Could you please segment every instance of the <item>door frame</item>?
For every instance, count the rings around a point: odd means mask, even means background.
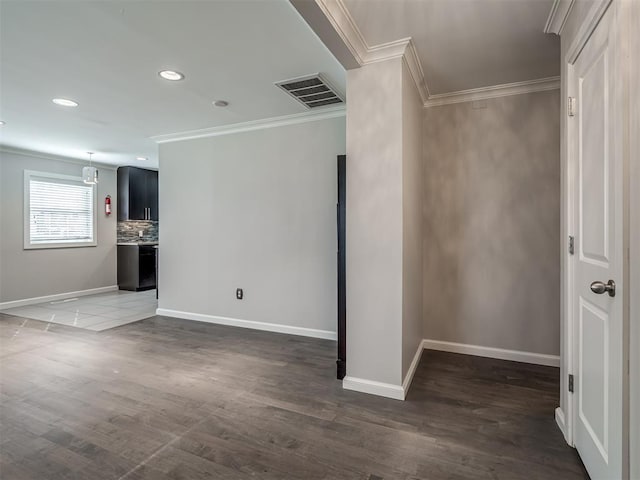
[[[636,105],[640,105],[640,93],[629,88],[629,82],[634,79],[631,72],[620,77],[623,83],[620,96],[616,98],[614,106],[615,118],[622,119],[623,131],[616,138],[621,141],[622,166],[627,181],[623,186],[623,252],[627,252],[629,261],[624,261],[623,331],[629,342],[623,342],[623,361],[635,360],[635,365],[640,367],[640,334],[640,325],[630,323],[632,308],[637,319],[640,312],[640,302],[638,298],[640,283],[640,251],[629,246],[640,244],[640,222],[637,211],[630,212],[631,205],[640,201],[640,192],[631,189],[631,184],[640,185],[640,141],[629,134],[632,124],[631,117],[638,118],[639,112],[625,109],[635,97]],[[568,393],[567,376],[576,372],[576,322],[573,302],[576,292],[574,279],[576,271],[576,257],[568,254],[568,236],[576,236],[576,199],[577,191],[576,178],[577,170],[576,157],[573,146],[577,129],[575,123],[567,120],[568,114],[566,104],[562,111],[565,128],[563,150],[563,160],[565,175],[562,186],[564,191],[561,208],[563,212],[561,247],[562,257],[561,300],[561,364],[565,378],[561,378],[561,387],[567,396],[566,411],[556,410],[556,417],[568,444],[574,447],[574,436],[576,408],[576,396]],[[566,67],[566,88],[562,99],[563,103],[577,94],[572,89],[575,76],[574,63],[609,7],[614,9],[613,29],[616,40],[622,48],[616,48],[614,65],[616,69],[628,68],[629,62],[628,48],[632,31],[629,27],[629,8],[639,10],[638,2],[630,1],[599,0],[594,3],[577,31],[576,35],[563,60]],[[628,368],[623,374],[623,400],[626,404],[622,419],[628,426],[631,419],[640,420],[640,387],[631,382]],[[639,460],[629,454],[630,442],[640,442],[628,428],[623,433],[623,468],[628,475],[630,467],[635,472],[640,470]],[[633,301],[630,293],[637,292]],[[635,151],[635,161],[630,161]],[[637,119],[635,125],[640,125]]]
[[[337,379],[342,380],[346,375],[346,155],[337,155],[337,188],[338,194],[336,210],[337,224],[337,325]]]
[[[629,182],[628,188],[629,196],[629,263],[630,269],[628,282],[630,295],[629,293],[630,368],[629,372],[630,384],[630,414],[629,418],[631,426],[629,446],[629,452],[635,452],[640,451],[640,246],[640,208],[636,207],[640,204],[640,145],[640,136],[630,134],[630,145]],[[636,55],[629,55],[629,91],[630,97],[629,105],[635,105],[637,109],[629,111],[630,132],[640,132],[640,89],[630,87],[634,85],[640,85],[640,58]],[[627,27],[630,35],[629,40],[628,52],[640,52],[640,30]],[[640,1],[631,1],[631,10],[627,20],[632,25],[640,25]],[[640,478],[640,457],[629,454],[630,464],[630,478]],[[635,189],[630,187],[636,185]]]

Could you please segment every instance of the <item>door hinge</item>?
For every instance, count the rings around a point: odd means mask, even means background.
[[[569,392],[573,393],[574,391],[574,376],[573,374],[569,374],[568,377],[568,388]]]
[[[568,251],[570,255],[574,255],[575,251],[575,241],[574,236],[569,236],[568,249]]]
[[[568,101],[567,106],[568,116],[571,117],[575,116],[576,112],[576,98],[574,97],[568,97]]]

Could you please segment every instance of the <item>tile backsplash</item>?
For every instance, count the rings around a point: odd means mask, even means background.
[[[146,242],[158,242],[158,221],[138,220],[132,220],[128,221],[121,221],[117,223],[117,243],[137,242],[141,241]],[[143,237],[139,236],[139,231],[143,231]]]

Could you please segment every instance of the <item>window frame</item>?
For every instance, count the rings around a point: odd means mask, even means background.
[[[84,186],[90,187],[84,183],[81,176],[68,175],[37,171],[29,170],[24,170],[23,232],[24,250],[32,250],[62,248],[96,247],[98,234],[97,227],[97,185],[91,185],[93,192],[92,218],[93,226],[93,237],[91,241],[83,242],[65,242],[31,243],[30,216],[31,198],[30,181],[33,179],[40,179],[54,183],[58,180],[63,180],[66,182],[76,182]]]

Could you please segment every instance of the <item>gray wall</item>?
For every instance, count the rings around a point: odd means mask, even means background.
[[[423,337],[422,311],[423,173],[423,105],[410,73],[401,57],[348,71],[347,85],[349,102],[347,110],[347,373],[350,381],[364,380],[389,384],[395,388],[401,385]]]
[[[423,103],[406,64],[403,61],[402,82],[402,95],[403,109],[402,113],[403,167],[402,177],[403,211],[403,282],[402,363],[402,378],[404,379],[423,337],[423,209],[423,178],[424,174],[423,163]]]
[[[337,322],[336,218],[337,182],[336,155],[345,153],[345,121],[344,117],[242,133],[169,143],[160,145],[159,195],[161,219],[159,261],[159,308],[185,312],[336,332]],[[244,288],[244,301],[235,300],[236,287]]]
[[[4,302],[116,285],[116,214],[107,217],[101,212],[105,195],[111,195],[113,203],[116,199],[116,171],[99,166],[100,180],[98,187],[98,245],[94,247],[63,248],[23,250],[24,182],[24,169],[52,173],[81,176],[82,163],[40,157],[36,154],[0,152],[0,302]],[[115,202],[112,206],[114,213],[116,208]]]
[[[402,374],[403,232],[402,149],[403,145],[402,124],[402,58],[367,65],[347,72],[347,191],[346,274],[347,296],[347,376],[399,386],[402,382]]]
[[[474,109],[472,102],[424,109],[425,198],[424,273],[424,337],[430,339],[555,355],[560,352],[560,91],[550,91],[486,100],[486,108]]]

